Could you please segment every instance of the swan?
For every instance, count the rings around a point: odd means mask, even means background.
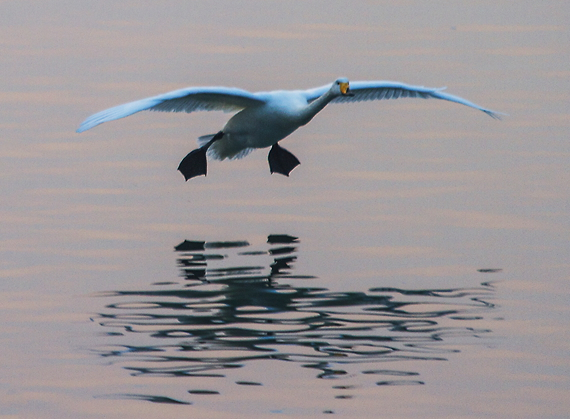
[[[183,175],[186,181],[194,177],[207,174],[207,156],[217,160],[243,158],[254,149],[271,147],[268,158],[271,173],[277,173],[287,176],[300,162],[293,154],[279,145],[279,141],[288,136],[300,127],[306,124],[329,103],[342,103],[401,98],[434,98],[450,101],[477,109],[496,119],[500,119],[501,114],[479,106],[465,99],[443,92],[444,88],[430,88],[389,81],[360,81],[350,82],[345,78],[339,78],[333,83],[306,90],[282,90],[252,93],[238,88],[218,87],[191,87],[177,90],[110,108],[88,117],[77,130],[79,134],[102,123],[122,118],[144,110],[174,112],[214,111],[236,112],[218,133],[199,137],[198,141],[199,147],[188,154],[181,162],[178,169]]]

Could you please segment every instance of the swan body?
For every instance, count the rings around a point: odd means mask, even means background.
[[[221,87],[191,87],[117,106],[92,115],[81,124],[77,132],[83,132],[102,123],[122,118],[144,110],[174,112],[187,112],[220,110],[227,112],[237,112],[228,121],[222,130],[216,134],[203,136],[198,139],[199,148],[191,152],[182,160],[179,169],[187,180],[198,175],[206,175],[206,155],[218,160],[240,158],[257,148],[272,147],[268,157],[271,173],[277,172],[288,176],[291,170],[300,163],[295,156],[277,144],[281,140],[308,122],[329,103],[340,103],[402,98],[407,97],[428,99],[433,98],[454,102],[477,109],[496,119],[500,119],[499,113],[481,107],[460,97],[444,93],[442,88],[429,88],[396,82],[380,81],[359,81],[350,83],[346,78],[339,78],[333,83],[307,90],[259,92],[254,94],[241,89]]]

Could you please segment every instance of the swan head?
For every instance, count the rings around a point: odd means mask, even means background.
[[[338,96],[352,96],[354,95],[350,92],[349,85],[349,80],[346,78],[338,78],[333,84],[332,88]]]

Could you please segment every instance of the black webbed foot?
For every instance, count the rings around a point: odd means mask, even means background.
[[[207,149],[203,147],[191,151],[181,162],[178,167],[178,169],[184,176],[186,181],[194,177],[207,174],[207,159],[206,155]]]
[[[276,143],[272,147],[269,153],[268,158],[271,173],[279,173],[288,177],[290,173],[294,168],[300,164],[300,161],[291,153],[285,149],[281,147]]]
[[[207,176],[207,158],[206,156],[208,148],[216,141],[223,137],[223,132],[221,131],[214,135],[209,142],[201,147],[190,152],[179,164],[178,169],[183,175],[186,181],[194,177],[202,175]]]

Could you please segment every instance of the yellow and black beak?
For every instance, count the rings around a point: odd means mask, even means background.
[[[354,96],[354,94],[350,91],[349,86],[349,82],[341,82],[339,85],[341,93],[344,96]]]

